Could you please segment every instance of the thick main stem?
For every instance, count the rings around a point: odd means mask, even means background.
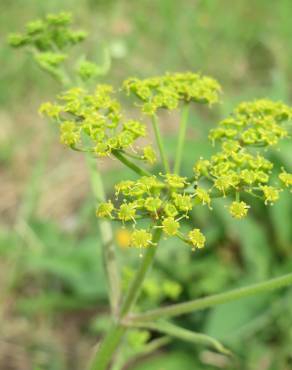
[[[161,236],[162,230],[161,228],[156,228],[153,234],[152,242],[156,244],[156,246],[149,247],[146,252],[139,268],[136,273],[127,293],[120,312],[120,321],[122,321],[122,318],[127,315],[136,301],[141,290],[141,287],[147,272],[152,263]],[[90,370],[107,370],[112,358],[112,356],[119,344],[122,337],[126,330],[126,327],[121,322],[118,322],[113,325],[102,342],[91,364]]]
[[[276,289],[282,288],[286,286],[292,285],[292,273],[280,277],[268,280],[263,282],[221,293],[207,297],[165,307],[149,311],[143,314],[132,316],[130,319],[131,322],[140,322],[151,321],[162,318],[178,316],[184,314],[214,306],[220,304],[261,293]]]
[[[119,308],[120,300],[120,281],[121,281],[119,273],[118,265],[116,259],[115,252],[115,248],[113,242],[113,234],[110,222],[104,219],[100,219],[98,222],[101,235],[102,242],[103,258],[109,289],[109,299],[112,313],[117,316]],[[88,166],[92,189],[97,202],[101,202],[105,200],[105,196],[102,179],[96,165],[96,160],[88,154],[87,157]]]
[[[170,171],[170,169],[163,143],[161,136],[160,130],[159,128],[157,116],[155,115],[156,114],[152,115],[152,124],[156,140],[160,154],[161,161],[164,167],[165,172],[169,173]]]
[[[107,370],[112,358],[112,356],[119,344],[122,337],[126,331],[126,327],[119,324],[115,324],[108,332],[105,338],[104,338],[93,359],[89,370]]]
[[[174,173],[179,174],[181,164],[182,160],[184,145],[188,120],[189,112],[189,105],[185,105],[182,110],[182,115],[180,125],[178,141],[176,152],[174,168]]]

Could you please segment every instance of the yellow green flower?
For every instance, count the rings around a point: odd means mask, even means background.
[[[124,222],[132,220],[134,223],[135,219],[136,211],[136,207],[135,203],[125,203],[121,205],[117,214],[119,219]]]
[[[166,184],[168,184],[171,188],[175,188],[179,189],[184,188],[184,187],[186,184],[186,177],[182,177],[175,174],[171,174],[169,173],[165,175],[165,180]]]
[[[272,204],[279,199],[279,190],[276,188],[272,186],[265,185],[260,187],[264,195],[265,200],[265,204],[271,203]]]
[[[204,205],[206,204],[207,205],[210,207],[211,203],[211,198],[209,192],[202,188],[197,188],[195,191],[195,199],[196,199],[201,203]]]
[[[243,181],[245,183],[250,185],[256,182],[257,180],[257,172],[256,172],[252,170],[245,169],[240,172],[240,177]]]
[[[40,105],[39,112],[41,115],[45,115],[49,117],[54,119],[58,119],[60,115],[64,108],[62,106],[49,102],[47,102]]]
[[[210,166],[210,161],[202,158],[198,160],[193,167],[193,171],[196,176],[200,176],[208,174],[208,170]]]
[[[290,173],[288,173],[284,171],[283,172],[279,174],[279,178],[283,184],[287,187],[292,186],[292,174]]]
[[[158,109],[165,108],[163,109],[173,110],[177,108],[180,102],[186,102],[184,103],[194,102],[206,104],[212,104],[218,102],[221,89],[220,85],[212,78],[189,72],[185,73],[181,73],[167,74],[163,76],[149,78],[142,80],[135,78],[131,78],[123,82],[124,89],[128,94],[132,94],[139,98],[142,102],[142,111],[146,114],[152,115],[156,113]]]
[[[199,228],[191,230],[188,234],[188,237],[190,242],[193,247],[193,249],[198,248],[203,248],[205,245],[206,239],[205,237],[200,230]]]
[[[107,201],[109,202],[100,203],[96,211],[96,216],[99,217],[112,217],[112,212],[114,209],[114,207],[111,201]]]
[[[162,223],[164,233],[169,236],[173,236],[176,235],[180,227],[180,225],[178,221],[177,221],[172,217],[168,217],[164,219]]]
[[[64,121],[60,126],[60,141],[65,145],[69,146],[77,144],[80,140],[80,131],[78,127],[74,122],[70,121]]]
[[[164,205],[164,213],[169,217],[176,217],[174,216],[178,215],[178,211],[176,207],[172,203],[168,202]]]
[[[162,200],[160,198],[156,197],[149,197],[145,200],[144,205],[145,209],[156,214],[157,217],[158,215],[157,213],[162,204]]]
[[[143,229],[135,229],[132,233],[130,237],[130,246],[138,248],[146,248],[152,245],[152,237],[151,233],[147,232],[147,230]]]
[[[148,163],[152,165],[152,164],[156,163],[157,159],[156,153],[155,152],[153,148],[150,145],[143,148],[143,154],[142,159],[148,162]]]
[[[189,212],[193,207],[192,199],[189,195],[174,193],[173,195],[174,203],[177,209],[181,210],[179,211]]]
[[[245,202],[241,201],[233,201],[229,208],[229,211],[233,218],[239,219],[243,218],[247,216],[248,210],[250,207]]]
[[[227,174],[217,178],[214,183],[214,186],[224,194],[225,197],[227,191],[231,188],[235,188],[238,184],[239,182],[239,178],[237,174],[235,173],[229,173]]]

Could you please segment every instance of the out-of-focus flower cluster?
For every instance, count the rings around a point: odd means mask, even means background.
[[[83,41],[87,34],[83,31],[74,31],[69,28],[72,23],[72,14],[65,12],[57,14],[49,14],[43,19],[38,19],[30,22],[26,25],[26,29],[23,34],[19,33],[11,34],[9,38],[10,45],[14,47],[28,46],[32,46],[43,52],[51,51],[54,46],[59,50],[63,50],[67,47]]]
[[[79,30],[73,30],[71,27],[73,21],[71,13],[66,12],[62,12],[57,14],[48,14],[44,19],[38,19],[28,23],[24,33],[14,33],[9,36],[9,44],[16,48],[25,47],[32,52],[35,60],[41,68],[45,70],[64,83],[68,82],[61,67],[68,57],[68,52],[71,47],[83,41],[87,36],[86,32]],[[100,67],[96,64],[84,59],[79,61],[75,68],[78,75],[84,82],[101,74]]]
[[[59,96],[59,102],[55,104],[49,102],[42,105],[40,109],[40,113],[44,114],[58,122],[60,131],[61,142],[65,145],[77,150],[94,152],[99,157],[107,156],[118,150],[125,150],[132,147],[137,139],[146,135],[146,126],[137,120],[128,120],[123,117],[121,107],[118,101],[113,98],[113,90],[111,86],[107,85],[98,85],[92,95],[82,88],[75,88],[71,89]],[[152,164],[157,160],[155,153],[151,146],[147,145],[144,150],[140,158]]]
[[[133,94],[139,98],[142,102],[142,111],[146,114],[152,115],[156,113],[159,108],[173,110],[177,108],[181,102],[187,103],[192,102],[211,104],[218,102],[221,88],[217,81],[209,77],[189,72],[185,73],[181,73],[167,74],[163,76],[149,78],[145,79],[131,78],[124,82],[123,87],[127,94]]]
[[[209,189],[210,193],[218,192],[223,196],[232,192],[238,199],[240,194],[244,192],[263,199],[266,204],[272,204],[278,200],[280,192],[284,186],[289,187],[292,183],[292,176],[283,170],[279,177],[280,181],[276,184],[271,184],[271,175],[274,164],[263,155],[267,148],[278,144],[279,140],[288,137],[288,131],[283,125],[292,118],[292,109],[283,103],[266,100],[260,100],[253,102],[241,103],[230,117],[220,122],[217,128],[211,130],[209,137],[213,143],[219,142],[220,150],[208,160],[201,159],[196,162],[193,168],[196,182],[205,178],[213,186]],[[249,206],[244,202],[237,199],[231,205],[229,209],[232,216],[239,219],[247,215]]]
[[[99,205],[96,212],[97,216],[103,218],[105,217],[114,220],[118,220],[124,223],[133,223],[134,229],[130,238],[130,245],[135,247],[142,248],[147,247],[152,245],[151,225],[155,224],[157,228],[161,228],[166,237],[178,237],[194,249],[204,247],[205,242],[205,238],[199,229],[194,229],[190,231],[185,236],[181,229],[181,221],[187,217],[189,213],[197,203],[202,203],[209,202],[208,194],[202,189],[190,195],[185,193],[185,190],[189,185],[186,178],[173,174],[168,174],[157,176],[144,176],[135,181],[129,180],[123,181],[115,185],[117,205],[114,205],[110,200]],[[152,220],[150,227],[145,229],[136,227],[142,219]]]

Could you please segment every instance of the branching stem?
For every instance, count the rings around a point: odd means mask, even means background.
[[[112,153],[117,159],[125,165],[136,173],[141,176],[151,176],[151,173],[143,169],[137,165],[127,158],[126,158],[122,152],[117,150],[113,150]]]
[[[267,280],[263,282],[217,294],[183,303],[176,304],[160,308],[138,315],[133,316],[130,318],[131,322],[140,322],[151,321],[168,317],[173,317],[192,312],[212,307],[216,305],[239,299],[245,297],[267,292],[271,290],[278,289],[291,285],[292,285],[292,273],[290,273],[280,277]]]

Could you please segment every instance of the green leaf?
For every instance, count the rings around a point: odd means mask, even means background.
[[[234,239],[240,243],[240,247],[246,270],[248,270],[249,281],[250,280],[254,281],[256,279],[260,280],[269,276],[270,266],[272,260],[272,256],[271,254],[272,248],[268,239],[267,233],[263,226],[256,220],[250,216],[249,218],[237,221],[231,217],[226,209],[227,202],[223,200],[218,200],[213,204],[214,212],[220,219],[223,224],[230,239]]]
[[[215,336],[221,340],[228,340],[234,345],[233,339],[239,339],[242,331],[251,321],[258,317],[266,306],[268,306],[268,302],[267,298],[262,296],[258,297],[249,297],[236,301],[225,303],[227,304],[220,305],[214,308],[209,315],[205,330],[206,333],[211,336]]]
[[[290,248],[292,232],[291,227],[291,218],[292,210],[291,195],[287,190],[281,194],[280,198],[273,206],[269,208],[269,212],[274,230],[277,244],[278,244],[280,248],[286,252],[289,252]]]
[[[184,352],[174,351],[176,352],[169,353],[152,358],[148,359],[144,363],[131,367],[131,370],[176,370],[181,369],[185,370],[192,369],[201,370],[204,368],[199,366],[197,362],[195,362],[194,356],[188,355]]]

